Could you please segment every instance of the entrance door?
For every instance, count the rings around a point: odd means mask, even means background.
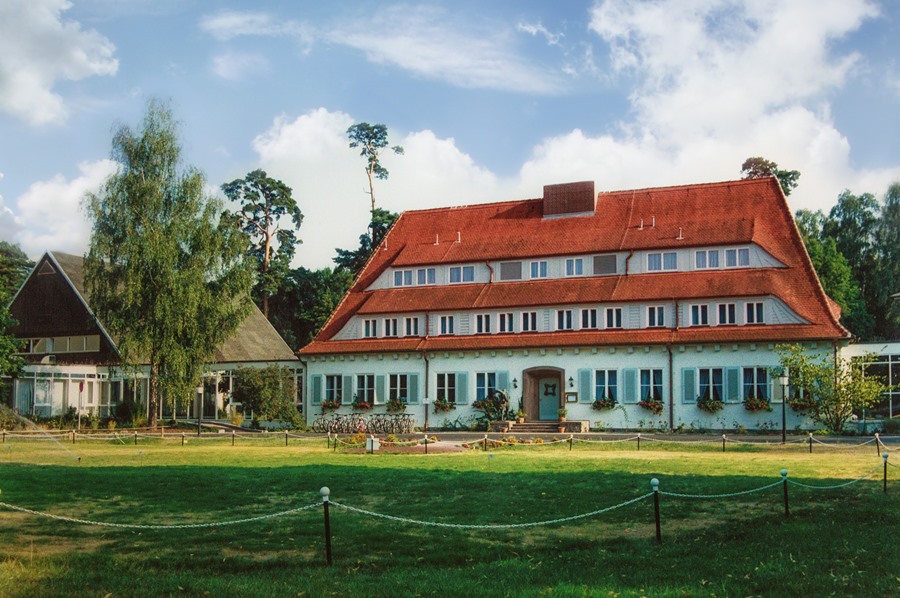
[[[558,417],[558,411],[560,403],[560,388],[559,390],[560,379],[556,377],[538,378],[539,420],[546,420],[555,421]]]

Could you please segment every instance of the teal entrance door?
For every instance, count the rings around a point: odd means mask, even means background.
[[[552,421],[557,420],[560,401],[559,379],[555,377],[549,378],[539,378],[538,383],[539,415],[539,420],[548,420]]]

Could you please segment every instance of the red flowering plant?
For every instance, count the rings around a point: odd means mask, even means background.
[[[771,412],[772,408],[768,400],[764,398],[749,396],[744,399],[743,404],[745,409],[750,412],[768,411]]]
[[[323,412],[333,411],[340,408],[341,404],[338,400],[334,399],[329,399],[322,401],[321,406]]]
[[[434,405],[433,410],[436,413],[448,412],[455,409],[456,407],[455,403],[452,403],[445,398],[439,398],[434,401]]]
[[[712,397],[708,393],[697,397],[696,403],[699,409],[713,415],[724,408],[724,403],[722,400]]]
[[[640,401],[637,405],[647,410],[656,415],[660,415],[663,411],[664,405],[662,400],[657,399],[648,397],[647,399]]]
[[[372,408],[372,404],[362,397],[355,395],[352,405],[353,410],[358,411],[367,411]]]
[[[592,409],[600,411],[605,410],[609,410],[615,408],[616,404],[615,399],[607,397],[608,398],[602,398],[595,400],[592,404]]]

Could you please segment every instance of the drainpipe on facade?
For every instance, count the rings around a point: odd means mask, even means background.
[[[666,347],[668,354],[669,384],[669,417],[670,431],[674,429],[674,403],[673,396],[674,398],[673,381],[673,355],[671,345],[667,343]]]
[[[307,419],[308,411],[307,407],[308,387],[308,364],[298,353],[297,358],[303,366],[302,383],[302,398],[301,396],[303,410],[304,420],[308,421]]]
[[[486,261],[485,264],[487,267],[490,273],[489,280],[490,284],[494,282],[494,269],[491,267],[490,262]]]
[[[430,366],[430,362],[426,351],[422,351],[422,356],[425,362],[425,390],[424,399],[430,399],[429,392],[429,382],[430,378],[429,374]],[[429,403],[433,402],[429,400],[430,401],[423,401],[425,404],[425,412],[424,431],[428,432]]]
[[[625,270],[624,274],[626,277],[629,273],[629,262],[632,257],[634,253],[634,250],[630,250],[629,254],[626,258],[625,263]]]

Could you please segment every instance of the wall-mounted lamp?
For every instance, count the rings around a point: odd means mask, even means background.
[[[518,387],[518,381],[515,377],[512,381],[512,385],[513,389],[517,389]]]
[[[568,381],[569,388],[573,388],[574,386],[574,381],[573,377],[569,376]]]

